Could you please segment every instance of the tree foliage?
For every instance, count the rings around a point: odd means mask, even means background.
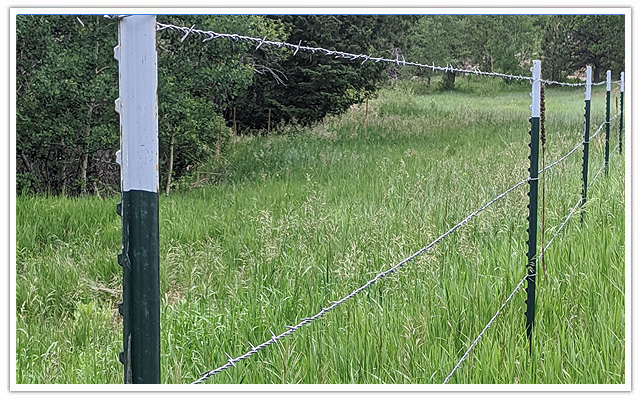
[[[266,127],[269,114],[272,125],[292,123],[312,124],[331,114],[338,114],[374,93],[388,78],[399,79],[400,66],[333,58],[321,53],[294,52],[290,49],[255,45],[246,42],[221,39],[204,42],[193,33],[182,40],[183,34],[167,31],[158,34],[158,86],[161,183],[180,177],[225,147],[235,121],[239,127],[238,133],[255,133]],[[594,80],[601,80],[605,70],[621,71],[624,66],[624,16],[585,15],[541,16],[515,15],[221,15],[165,15],[158,17],[159,22],[284,41],[380,57],[404,59],[443,66],[447,65],[525,75],[533,59],[542,57],[545,77],[561,80],[582,70],[586,64],[594,65]],[[45,15],[18,15],[16,28],[17,140],[17,192],[84,193],[119,189],[119,169],[114,156],[119,144],[118,118],[112,104],[118,95],[118,64],[113,58],[113,48],[117,42],[117,23],[99,16]],[[456,73],[445,73],[444,89],[454,89]],[[432,72],[426,68],[428,83]]]
[[[315,122],[330,114],[338,114],[372,94],[384,79],[387,66],[382,64],[356,62],[328,57],[323,53],[295,53],[288,50],[277,57],[269,57],[258,52],[263,64],[284,78],[278,80],[270,73],[259,75],[255,74],[251,87],[230,105],[237,108],[237,116],[240,123],[251,128],[266,128],[269,109],[273,122],[295,122],[306,124]],[[390,57],[392,49],[400,45],[405,32],[416,16],[372,15],[280,15],[270,16],[268,20],[281,22],[287,29],[289,42],[359,54],[372,54]]]
[[[216,148],[225,146],[217,141],[229,139],[230,129],[223,122],[223,112],[227,110],[230,102],[248,90],[255,73],[256,58],[252,53],[252,48],[247,43],[224,41],[210,41],[204,44],[196,37],[182,39],[181,35],[168,32],[158,36],[159,78],[159,128],[161,160],[161,181],[166,182],[166,174],[170,173],[178,177],[213,155]],[[159,16],[160,22],[168,22],[180,26],[195,25],[220,32],[233,32],[246,35],[284,39],[285,33],[282,25],[261,16],[202,16]],[[173,160],[172,168],[167,167],[169,158]]]
[[[118,120],[112,103],[117,96],[117,66],[113,61],[113,47],[118,35],[107,21],[95,18],[80,18],[65,16],[17,16],[17,46],[16,63],[17,107],[16,111],[18,170],[19,189],[38,191],[85,191],[89,175],[97,179],[114,180],[113,151],[105,154],[104,150],[118,147]]]
[[[529,66],[531,61],[540,51],[541,33],[537,23],[537,17],[522,15],[429,15],[421,17],[411,31],[410,49],[411,57],[424,63],[463,68],[474,68],[505,73],[522,74]],[[450,90],[454,88],[456,73],[447,71],[443,84],[444,89]]]
[[[618,71],[623,71],[625,63],[625,20],[623,15],[558,15],[548,17],[543,42],[543,48],[546,63],[552,66],[553,76],[558,79],[573,74],[578,70],[583,70],[587,64],[593,66],[593,79],[597,81],[603,79],[607,70]]]

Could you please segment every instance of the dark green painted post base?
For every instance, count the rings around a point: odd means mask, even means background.
[[[160,293],[159,268],[158,193],[132,190],[122,193],[122,203],[119,207],[122,218],[123,251],[118,258],[119,263],[123,268],[123,303],[119,306],[123,319],[123,350],[120,354],[120,360],[124,365],[125,383],[144,384],[160,383],[160,330],[159,326],[160,314],[159,297]]]
[[[622,152],[622,138],[623,124],[624,112],[623,114],[624,106],[624,92],[620,92],[620,106],[619,127],[619,148],[618,153],[621,154]]]
[[[526,334],[529,341],[530,354],[532,350],[532,334],[535,311],[536,268],[537,226],[538,196],[539,133],[540,131],[540,117],[532,117],[531,120],[530,164],[529,170],[531,179],[529,183],[528,225],[527,258],[528,259],[527,270],[528,276],[527,280],[528,284],[526,290],[527,295],[526,304]]]
[[[581,202],[581,220],[583,223],[584,217],[584,211],[583,206],[585,205],[587,197],[588,171],[589,144],[590,113],[590,100],[585,100],[585,120],[584,141],[583,164],[582,176],[583,182]]]
[[[606,122],[605,126],[606,130],[605,151],[605,171],[606,177],[609,173],[609,164],[610,144],[609,146],[610,132],[610,91],[606,91]]]

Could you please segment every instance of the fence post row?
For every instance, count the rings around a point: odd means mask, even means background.
[[[605,130],[606,134],[605,145],[605,172],[606,176],[608,175],[610,146],[609,147],[610,129],[610,107],[611,85],[611,70],[608,70],[606,74],[606,113]]]
[[[119,304],[119,311],[123,317],[123,350],[118,357],[124,365],[124,383],[160,383],[160,317],[159,286],[158,147],[156,20],[156,19],[154,15],[133,15],[119,18],[118,44],[114,50],[114,57],[119,61],[119,97],[114,104],[120,118],[120,151],[116,154],[121,168],[121,201],[116,208],[122,219],[122,251],[118,256],[118,263],[123,267],[123,302]]]
[[[624,106],[624,72],[621,72],[620,77],[620,105],[619,128],[619,148],[618,153],[621,154],[622,150],[622,140],[623,124],[624,112],[623,114]]]
[[[541,60],[534,60],[534,64],[531,70],[533,72],[532,91],[530,95],[532,99],[531,110],[530,145],[530,153],[529,157],[530,161],[529,173],[530,171],[528,215],[527,266],[528,279],[527,279],[528,285],[526,289],[527,294],[526,305],[526,332],[529,342],[530,354],[532,349],[532,333],[535,310],[536,263],[538,194],[538,175],[539,153],[540,108],[541,72]]]
[[[584,149],[583,156],[583,172],[582,170],[583,184],[581,198],[581,222],[584,218],[584,210],[583,206],[585,205],[587,193],[588,166],[589,144],[590,116],[591,91],[592,75],[592,67],[587,65],[586,72],[586,81],[585,104],[585,123],[583,149]]]

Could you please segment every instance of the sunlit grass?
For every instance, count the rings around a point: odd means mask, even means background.
[[[238,139],[226,148],[224,160],[213,160],[182,184],[186,189],[160,198],[162,377],[164,383],[190,383],[202,372],[228,362],[225,353],[235,356],[281,332],[343,296],[428,243],[481,205],[528,175],[528,87],[509,87],[482,95],[473,91],[421,94],[412,85],[384,91],[370,102],[366,138],[363,131],[364,106],[360,106],[309,129],[286,128],[282,135]],[[441,383],[475,337],[525,273],[526,185],[495,204],[420,258],[284,340],[209,380],[213,383]],[[536,323],[531,357],[525,335],[525,291],[518,292],[450,382],[455,383],[624,383],[624,171],[623,156],[613,156],[609,176],[601,175],[589,192],[583,225],[576,214],[546,254],[547,277],[538,276]],[[121,383],[122,367],[116,359],[122,343],[122,326],[115,306],[120,299],[121,271],[115,259],[120,249],[120,221],[114,209],[118,199],[21,197],[17,201],[17,283],[16,314],[17,382],[22,383]],[[547,160],[551,163],[583,139],[583,90],[547,88]],[[549,239],[580,195],[582,151],[578,151],[546,176],[546,235]],[[594,130],[605,116],[603,87],[593,90],[592,123]],[[590,147],[591,178],[603,161],[603,134]],[[474,80],[460,82],[473,88]],[[613,142],[619,136],[613,124]]]

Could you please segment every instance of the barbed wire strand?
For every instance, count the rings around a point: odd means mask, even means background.
[[[360,287],[341,299],[333,302],[329,307],[323,308],[318,313],[311,317],[303,319],[297,325],[288,327],[286,331],[276,336],[272,332],[272,337],[265,342],[255,347],[250,343],[253,349],[238,357],[234,358],[228,357],[229,361],[220,367],[201,374],[200,378],[191,383],[196,384],[201,383],[212,376],[224,370],[249,357],[268,346],[287,336],[313,321],[319,319],[325,314],[356,295],[387,275],[392,273],[428,250],[437,244],[443,239],[470,221],[474,217],[511,192],[526,183],[530,181],[529,177],[519,182],[491,200],[481,207],[453,226],[435,240],[387,270],[380,273]]]
[[[368,61],[391,63],[397,65],[416,67],[422,69],[431,69],[432,71],[453,72],[481,76],[499,77],[504,79],[533,81],[533,77],[528,76],[482,71],[477,68],[469,69],[458,68],[449,64],[445,67],[408,61],[404,59],[393,59],[381,57],[375,57],[365,54],[357,54],[317,47],[302,45],[300,41],[299,44],[267,40],[266,37],[260,38],[236,34],[228,34],[196,29],[194,25],[190,27],[183,26],[179,26],[157,22],[157,30],[160,31],[166,30],[177,31],[183,34],[181,42],[185,40],[190,34],[198,35],[204,37],[203,42],[219,38],[223,38],[232,40],[249,42],[255,44],[257,49],[262,46],[269,46],[294,50],[294,55],[301,51],[313,53],[323,53],[327,56],[352,60],[362,60],[362,64]],[[551,85],[568,86],[572,87],[585,86],[585,83],[569,83],[550,80],[540,80],[546,84]],[[592,84],[594,86],[603,85],[605,81]]]
[[[500,306],[498,310],[475,339],[459,361],[448,375],[443,382],[443,384],[447,384],[456,371],[466,359],[472,350],[480,340],[487,330],[494,322],[503,309],[526,280],[529,277],[536,275],[537,274],[526,274],[519,282],[509,296]],[[561,223],[552,237],[543,248],[537,258],[538,261],[544,254],[571,218],[580,207],[582,200],[580,197],[571,210],[562,223]],[[588,189],[595,181],[604,168],[605,164],[603,164],[597,172],[588,185]],[[615,151],[612,151],[609,156],[611,156]]]
[[[531,77],[493,72],[481,71],[477,68],[470,70],[454,67],[450,65],[446,67],[410,62],[405,60],[391,59],[363,54],[356,54],[316,47],[280,42],[235,34],[227,34],[195,29],[195,24],[188,28],[169,24],[164,24],[157,22],[157,30],[176,30],[183,33],[182,42],[191,34],[206,36],[203,42],[217,38],[224,38],[252,42],[257,44],[256,49],[263,45],[274,46],[280,48],[284,47],[295,50],[294,54],[301,50],[313,53],[322,52],[326,55],[353,60],[362,59],[362,63],[369,61],[392,63],[397,65],[410,66],[436,71],[451,72],[497,77],[508,79],[534,81]],[[290,327],[284,332],[276,336],[272,333],[272,338],[258,346],[249,345],[253,348],[243,355],[233,359],[228,355],[228,362],[219,368],[203,373],[193,384],[201,383],[218,373],[255,354],[259,351],[296,331],[305,325],[321,317],[325,314],[375,283],[380,279],[400,268],[432,247],[491,205],[517,188],[531,180],[526,178],[513,186],[478,209],[426,246],[389,269],[380,273],[369,281],[340,300],[336,301],[313,316],[302,320],[299,324]],[[527,279],[536,274],[525,274],[488,323],[479,334],[447,377],[443,383],[448,383],[450,379],[498,316]],[[581,198],[576,204],[550,240],[538,256],[539,259],[549,247],[578,208]],[[585,86],[585,83],[569,83],[550,80],[541,80],[544,84],[574,87]],[[542,172],[560,163],[580,147],[583,143],[581,142],[562,158],[544,168]],[[592,185],[603,169],[603,164],[588,186]],[[605,125],[605,121],[589,139],[593,139]],[[107,16],[107,18],[118,19],[126,17],[125,15]],[[591,85],[598,86],[607,83],[603,81]],[[610,83],[616,83],[621,81],[614,81]],[[620,113],[610,119],[616,118]]]
[[[605,164],[606,163],[602,164],[600,168],[592,179],[588,184],[587,187],[588,189],[595,183],[596,179],[599,175],[604,169],[605,168]],[[611,151],[608,158],[611,158],[617,149],[616,149],[612,151]]]
[[[577,203],[573,207],[570,213],[559,227],[557,231],[552,238],[548,243],[542,251],[545,252],[554,239],[556,237],[578,208],[578,206],[582,200],[580,197]],[[603,170],[606,164],[602,164],[600,168],[592,179],[587,186],[588,190],[594,183]],[[611,157],[616,151],[613,150],[610,154]]]
[[[321,48],[274,41],[236,34],[227,34],[195,29],[195,24],[188,28],[169,24],[157,23],[157,30],[176,30],[183,33],[182,42],[191,34],[205,36],[203,42],[217,38],[225,38],[237,41],[247,41],[257,44],[256,49],[263,45],[274,46],[280,48],[284,47],[295,50],[295,55],[300,50],[313,53],[321,52],[328,56],[353,60],[362,59],[363,63],[367,61],[393,63],[397,65],[411,66],[436,71],[453,72],[511,79],[532,81],[533,77],[482,71],[475,69],[469,70],[450,66],[444,67],[411,62],[405,60],[391,59],[363,54],[357,54]],[[232,366],[271,344],[285,337],[299,329],[303,326],[321,317],[326,313],[341,304],[384,277],[425,252],[492,204],[518,187],[528,182],[530,177],[513,186],[451,228],[434,241],[409,257],[387,270],[380,273],[368,282],[340,300],[325,308],[312,317],[304,319],[299,323],[278,336],[272,335],[271,339],[256,347],[252,346],[252,350],[234,359],[228,356],[229,361],[217,369],[206,372],[197,380],[192,383],[200,383],[217,373],[222,371]],[[533,275],[526,274],[471,346],[444,383],[446,383],[492,323],[506,304],[510,301],[518,289],[528,277]],[[569,83],[550,80],[541,80],[544,84],[576,87],[585,85],[585,83]],[[543,169],[543,171],[552,167],[562,161],[579,148],[582,142],[561,159]],[[539,255],[539,259],[565,224],[564,223]],[[605,123],[603,123],[589,139],[593,139],[600,131]],[[599,86],[606,82],[593,83],[593,86]],[[574,208],[565,222],[569,219],[576,209]],[[592,183],[601,171],[602,167],[594,178]]]

